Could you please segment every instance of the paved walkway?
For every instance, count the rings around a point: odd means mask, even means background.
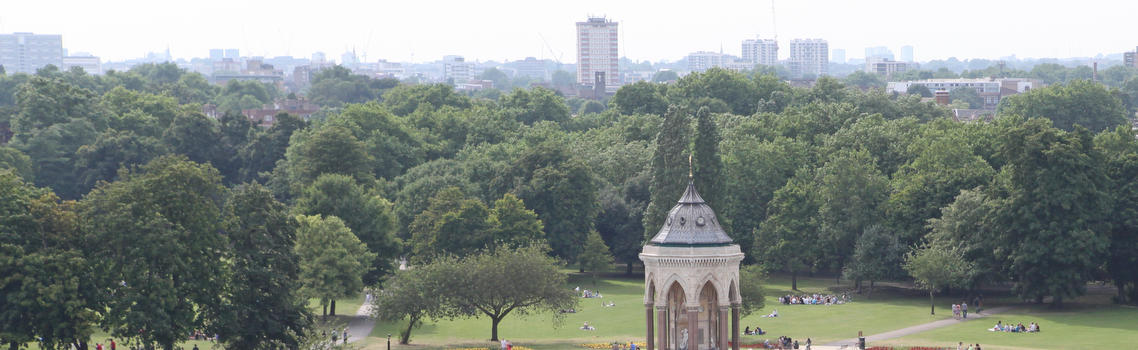
[[[985,318],[987,316],[1001,313],[1009,310],[1012,307],[995,307],[997,308],[986,309],[982,312],[976,313],[970,313],[969,318],[961,320],[951,319],[941,320],[909,327],[882,333],[871,335],[865,337],[867,343],[906,336],[963,322],[967,322],[972,320]],[[848,346],[852,348],[858,341],[857,337],[824,344],[828,347],[837,347]],[[951,313],[951,310],[946,311]]]
[[[350,343],[353,343],[361,341],[367,338],[370,334],[375,325],[375,319],[371,317],[371,312],[372,306],[370,302],[365,302],[356,313],[356,315],[351,317],[349,321],[348,328],[349,335],[348,339]]]

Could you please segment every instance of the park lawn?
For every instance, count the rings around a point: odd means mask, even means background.
[[[352,297],[336,299],[336,307],[335,311],[338,316],[355,316],[357,312],[364,302],[365,297],[362,293]],[[320,316],[322,309],[319,299],[315,298],[309,300],[308,306],[314,316]]]
[[[842,305],[777,305],[777,296],[789,293],[790,277],[774,276],[766,283],[767,307],[743,319],[743,326],[758,325],[768,332],[765,336],[743,336],[744,343],[785,335],[804,340],[809,337],[818,343],[856,337],[858,329],[873,334],[947,318],[948,314],[929,315],[927,295],[919,292],[907,293],[877,290],[870,301],[855,295],[853,303]],[[546,313],[524,316],[510,314],[499,326],[499,337],[511,340],[514,344],[536,349],[582,349],[576,344],[638,341],[643,341],[645,334],[645,309],[643,303],[643,278],[601,277],[594,286],[587,275],[571,274],[567,288],[579,286],[583,289],[598,290],[605,296],[599,299],[581,299],[577,314],[564,314],[559,324],[555,324],[551,314]],[[490,342],[490,321],[484,317],[437,321],[425,320],[423,326],[412,332],[411,344],[417,349],[496,346]],[[392,334],[393,347],[401,348],[396,344],[399,331],[405,322],[377,322],[366,349],[386,349],[386,335]],[[819,278],[799,277],[798,285],[801,293],[828,293],[827,289],[836,285],[834,278]],[[947,308],[952,301],[948,298],[937,299],[938,308]],[[781,314],[777,319],[760,318],[777,308]],[[597,330],[585,331],[578,329],[586,321]],[[616,302],[616,307],[602,307],[601,302]],[[847,280],[842,286],[849,287]]]
[[[939,346],[955,346],[958,342],[979,343],[983,349],[1002,350],[1051,349],[1132,349],[1138,346],[1138,308],[1132,306],[1106,305],[1099,303],[1084,303],[1069,304],[1060,309],[1052,309],[1047,306],[1036,305],[1022,306],[1007,313],[990,316],[979,322],[966,322],[886,341],[872,345]],[[1010,333],[986,331],[999,320],[1009,323],[1021,323],[1039,322],[1042,333]]]

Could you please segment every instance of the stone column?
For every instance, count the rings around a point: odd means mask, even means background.
[[[732,328],[731,334],[732,332],[732,350],[739,350],[740,332],[739,321],[740,323],[740,310],[741,304],[735,303],[731,305],[732,320],[731,324]]]
[[[729,305],[719,305],[718,320],[717,319],[718,325],[717,344],[718,348],[722,350],[727,349],[728,339],[728,319]]]
[[[699,311],[699,306],[689,306],[685,309],[687,310],[688,328],[688,350],[698,350],[699,327],[698,323]]]
[[[669,333],[668,329],[669,327],[667,316],[667,306],[656,306],[657,319],[657,323],[659,326],[659,330],[657,333],[657,342],[659,349],[665,350],[669,349],[668,337]]]
[[[653,323],[655,317],[654,312],[654,307],[652,303],[649,303],[645,305],[646,307],[646,328],[647,332],[646,337],[646,346],[647,350],[654,350],[654,321]]]

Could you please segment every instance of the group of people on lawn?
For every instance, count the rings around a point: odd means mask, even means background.
[[[811,295],[788,295],[779,297],[779,303],[789,305],[795,304],[808,305],[824,305],[843,304],[850,301],[848,295],[843,295],[839,297],[835,295],[825,295],[813,294]]]
[[[988,330],[993,331],[1010,332],[1017,333],[1031,333],[1040,332],[1040,327],[1036,322],[1032,322],[1027,326],[1019,322],[1018,325],[1006,324],[1002,323],[1002,321],[998,321],[996,325],[992,328]]]

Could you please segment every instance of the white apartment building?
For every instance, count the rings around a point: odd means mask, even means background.
[[[443,81],[451,81],[455,84],[468,83],[474,76],[474,64],[466,62],[463,56],[452,55],[448,55],[443,58],[444,68],[444,72]]]
[[[67,56],[62,58],[62,70],[69,70],[73,67],[80,67],[88,74],[101,74],[102,71],[100,58],[89,54],[79,54],[72,56]]]
[[[864,71],[868,73],[888,76],[899,73],[903,73],[910,70],[915,70],[919,68],[918,64],[914,62],[902,62],[879,58],[871,58],[867,60]]]
[[[19,32],[12,34],[0,34],[0,66],[4,67],[7,74],[18,73],[34,74],[39,69],[51,64],[62,69],[63,61],[62,35],[40,35],[24,32]]]
[[[757,39],[747,39],[742,41],[742,61],[754,65],[775,66],[778,62],[778,46],[777,41],[770,39]]]
[[[789,63],[792,76],[801,77],[812,75],[816,77],[828,74],[829,52],[827,41],[820,39],[795,39],[790,41],[790,54]]]
[[[688,54],[686,58],[688,69],[692,72],[701,72],[713,67],[720,67],[724,66],[725,55],[719,53],[706,51],[698,51]]]
[[[622,85],[619,70],[618,31],[618,23],[603,17],[591,17],[583,22],[576,22],[577,34],[577,81],[579,85],[594,86],[594,82],[603,77],[606,89]]]

